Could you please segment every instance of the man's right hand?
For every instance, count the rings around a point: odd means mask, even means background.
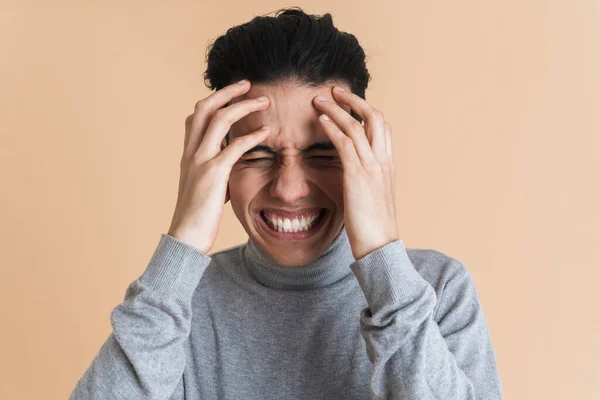
[[[184,148],[180,166],[181,170],[177,202],[168,235],[197,248],[205,254],[211,249],[217,236],[224,205],[229,200],[228,183],[230,173],[233,166],[244,153],[261,142],[267,137],[269,130],[266,126],[252,133],[233,139],[227,147],[221,146],[223,139],[234,123],[252,112],[265,109],[269,105],[269,100],[248,99],[223,107],[235,97],[245,94],[252,85],[246,80],[244,84],[234,83],[215,92],[196,103],[194,112],[185,119],[185,135]]]

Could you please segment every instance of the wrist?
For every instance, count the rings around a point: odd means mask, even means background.
[[[177,240],[195,248],[204,254],[207,255],[210,250],[212,246],[201,239],[204,235],[188,230],[180,229],[176,228],[172,228],[166,233],[170,236]]]

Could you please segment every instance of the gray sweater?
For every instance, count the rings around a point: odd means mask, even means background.
[[[144,273],[129,285],[123,302],[112,311],[110,318],[113,331],[73,390],[70,399],[328,399],[420,399],[502,399],[501,386],[495,355],[486,321],[470,271],[460,262],[436,250],[406,248],[401,240],[394,241],[357,260],[353,258],[345,226],[324,254],[311,264],[300,267],[284,267],[274,264],[250,239],[244,244],[208,255],[166,234],[162,234],[156,249]]]

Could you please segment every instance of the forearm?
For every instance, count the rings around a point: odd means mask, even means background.
[[[374,367],[371,385],[374,398],[413,399],[501,399],[498,373],[489,335],[483,314],[468,272],[459,273],[446,287],[440,299],[446,314],[439,325],[436,321],[434,314],[438,300],[434,289],[414,268],[401,241],[396,241],[381,248],[352,264],[352,268],[363,290],[369,306],[361,311],[361,332],[366,344],[368,355]]]
[[[211,258],[203,253],[167,235],[163,234],[152,258],[144,273],[127,288],[124,301],[113,310],[110,318],[113,331],[103,345],[90,366],[77,384],[70,399],[165,399],[170,397],[181,379],[185,365],[184,342],[188,339],[192,314],[191,307],[192,296]]]

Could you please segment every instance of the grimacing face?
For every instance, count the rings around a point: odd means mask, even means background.
[[[307,264],[315,260],[327,249],[343,227],[344,221],[342,164],[337,151],[318,121],[320,113],[313,105],[314,96],[323,95],[330,101],[334,101],[331,90],[335,83],[350,91],[348,84],[337,82],[316,87],[311,87],[297,83],[263,85],[253,84],[247,93],[232,100],[230,104],[246,99],[267,96],[270,102],[266,109],[253,112],[233,124],[230,131],[230,139],[248,134],[265,125],[270,126],[270,132],[265,140],[258,145],[274,149],[251,150],[242,156],[232,169],[228,184],[232,208],[236,216],[250,237],[264,253],[279,265],[292,267]],[[327,142],[331,144],[305,149],[310,145]],[[344,109],[350,114],[350,107],[343,105]]]

